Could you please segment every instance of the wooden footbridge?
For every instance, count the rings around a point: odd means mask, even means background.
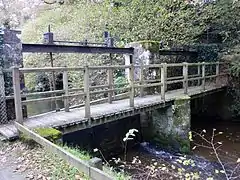
[[[204,95],[204,93],[219,91],[226,85],[228,74],[226,70],[227,65],[218,61],[213,63],[186,63],[168,64],[164,63],[160,64],[143,65],[121,65],[99,66],[69,67],[23,68],[14,67],[12,70],[13,76],[14,95],[15,103],[16,121],[22,124],[29,129],[33,129],[37,127],[53,127],[59,129],[65,133],[71,132],[82,129],[88,128],[126,117],[135,115],[141,112],[150,111],[157,108],[163,107],[179,96],[187,95],[191,96]],[[33,73],[38,72],[63,72],[63,90],[50,91],[46,92],[22,94],[20,88],[20,74]],[[50,112],[23,119],[22,106],[25,105],[42,101],[51,101],[54,100],[64,100],[64,108],[59,112]],[[71,71],[84,71],[84,87],[79,89],[70,89],[68,74]],[[106,85],[94,86],[90,86],[90,71],[99,71],[104,69],[108,71],[108,76]],[[113,81],[113,70],[129,69],[129,82],[125,84],[123,88],[117,88]],[[9,139],[14,138],[18,136],[17,128],[12,124],[0,125],[0,133]],[[156,69],[159,73],[159,78],[148,80],[143,73],[150,69]],[[77,97],[84,97],[84,103],[77,108],[72,109],[70,106],[70,100]],[[62,95],[44,98],[22,100],[27,97],[37,94],[57,94],[62,93]],[[177,67],[181,69],[181,75],[176,77],[168,77],[168,69]],[[104,93],[108,93],[108,98],[92,101],[91,96]],[[167,90],[169,85],[181,83],[181,87],[171,90]],[[125,89],[126,93],[114,96],[114,92]],[[155,88],[154,93],[148,94],[147,88]],[[137,79],[134,73],[137,69],[140,73],[140,77]],[[197,74],[190,74],[190,68],[196,69]],[[132,59],[132,55],[128,56]]]
[[[222,90],[227,84],[228,76],[228,65],[222,62],[206,63],[181,63],[165,64],[167,63],[146,65],[144,64],[136,65],[134,62],[134,48],[117,48],[107,45],[103,46],[75,45],[58,45],[54,44],[53,37],[49,31],[48,39],[53,41],[46,44],[22,44],[18,37],[15,43],[14,38],[5,39],[6,46],[10,48],[3,57],[14,57],[14,62],[9,64],[19,65],[22,60],[21,53],[81,53],[110,54],[110,64],[107,66],[91,66],[87,65],[80,67],[56,67],[34,68],[24,68],[14,67],[10,69],[4,69],[3,72],[12,72],[14,96],[5,97],[5,91],[0,91],[0,96],[3,102],[7,99],[14,98],[16,121],[8,124],[0,124],[0,133],[8,139],[12,139],[18,137],[19,131],[24,133],[47,149],[49,151],[57,154],[86,175],[91,179],[98,180],[110,180],[115,179],[94,166],[92,162],[86,162],[77,158],[68,152],[34,132],[33,129],[39,127],[53,127],[58,129],[65,133],[71,132],[92,127],[138,114],[171,105],[173,100],[184,95],[192,97],[203,96],[207,93],[211,93]],[[63,89],[43,92],[25,93],[21,91],[22,74],[35,73],[59,73],[60,71],[63,75]],[[64,108],[58,112],[50,112],[30,117],[24,118],[23,113],[23,107],[34,103],[61,100],[64,102]],[[69,75],[72,71],[84,73],[83,87],[79,88],[70,88],[69,82]],[[91,72],[103,71],[107,71],[106,83],[102,85],[94,85],[90,84]],[[114,73],[117,69],[128,73],[128,82],[120,84],[114,84]],[[118,54],[125,55],[129,61],[129,65],[112,65],[112,54]],[[73,99],[83,99],[83,104],[71,108],[71,103]],[[93,96],[107,94],[107,98],[97,99],[93,100]],[[46,95],[51,97],[32,99],[28,97]],[[154,77],[149,78],[149,72],[154,72]],[[121,94],[117,94],[118,91],[125,92]],[[2,75],[0,80],[4,81]]]

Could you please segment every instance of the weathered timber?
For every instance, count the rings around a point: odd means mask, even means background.
[[[166,87],[167,86],[166,81],[167,77],[166,76],[167,66],[166,68],[166,63],[164,63],[161,68],[161,81],[162,85],[161,90],[161,97],[163,101],[165,101],[165,97]]]
[[[202,65],[202,90],[205,90],[206,79],[205,78],[205,68],[206,70],[205,62],[203,62]]]
[[[65,93],[64,103],[65,111],[68,112],[69,112],[69,95],[68,80],[68,71],[64,71],[63,74],[63,86]]]
[[[92,124],[90,125],[85,117],[85,111],[84,104],[79,108],[71,109],[71,111],[67,113],[63,111],[57,112],[51,112],[31,117],[25,120],[23,124],[28,128],[45,127],[51,127],[60,129],[64,133],[68,133],[83,129],[89,128],[113,121],[115,121],[127,117],[138,114],[141,112],[146,112],[150,111],[167,106],[172,101],[176,98],[183,95],[183,89],[177,89],[179,90],[168,91],[165,95],[165,101],[158,95],[147,95],[143,97],[135,97],[134,108],[129,107],[129,99],[116,100],[111,104],[107,103],[107,98],[103,99],[100,101],[91,103],[91,112]],[[206,90],[202,93],[201,86],[195,87],[189,87],[188,91],[188,95],[192,98],[197,98],[198,96],[202,96],[224,90],[223,87],[218,87],[211,85],[213,86],[206,86]],[[130,96],[126,92],[122,98],[126,98]],[[15,136],[13,132],[11,137],[10,133],[8,138]],[[4,126],[0,126],[0,132],[3,127]],[[100,104],[94,104],[96,103],[102,103]],[[15,130],[15,134],[18,132]]]
[[[130,70],[130,87],[129,98],[130,102],[129,103],[130,107],[134,107],[134,98],[135,94],[134,96],[135,92],[134,85],[134,79],[135,81],[134,76],[134,68],[133,61],[133,57],[134,56],[130,55],[130,62],[131,66],[129,72]]]
[[[122,65],[118,66],[92,66],[67,68],[65,67],[39,68],[15,68],[20,72],[15,72],[15,74],[21,72],[27,73],[40,71],[41,72],[47,71],[48,72],[57,71],[64,72],[64,89],[55,91],[44,92],[40,92],[39,94],[53,94],[57,92],[62,94],[60,96],[54,97],[43,98],[26,100],[21,103],[21,97],[31,96],[38,93],[33,93],[18,95],[20,98],[20,104],[18,104],[18,109],[21,109],[21,105],[35,102],[56,100],[56,99],[65,101],[65,110],[69,113],[67,116],[71,114],[71,112],[68,112],[70,108],[67,102],[69,98],[83,96],[85,97],[85,103],[77,107],[85,106],[85,112],[83,117],[81,112],[79,115],[74,115],[74,117],[79,117],[78,121],[80,124],[83,122],[91,123],[92,119],[96,119],[96,114],[91,112],[89,108],[92,108],[91,104],[93,104],[90,100],[90,96],[94,94],[100,94],[104,93],[113,94],[114,91],[124,90],[128,90],[129,104],[124,108],[130,108],[132,112],[132,108],[136,108],[135,104],[135,100],[137,100],[135,93],[135,89],[144,89],[144,88],[160,86],[161,88],[161,98],[160,102],[166,100],[166,97],[165,97],[168,84],[183,83],[184,87],[184,93],[187,93],[190,89],[187,82],[197,80],[199,81],[202,80],[202,90],[206,85],[206,80],[228,75],[228,73],[220,73],[217,66],[222,63],[217,62],[215,63],[191,63],[165,64],[167,63],[158,64],[134,66],[133,63],[127,66]],[[129,83],[124,83],[121,85],[127,85],[127,87],[119,88],[113,88],[117,86],[112,82],[112,78],[110,74],[109,75],[107,84],[96,86],[89,86],[89,71],[94,70],[102,69],[106,68],[109,72],[118,69],[118,68],[129,69],[130,73]],[[68,72],[71,70],[84,70],[84,88],[70,89],[67,88],[67,80],[68,80],[66,72]],[[135,80],[134,73],[134,68],[140,68],[145,69],[149,67],[154,68],[161,69],[161,79],[146,80],[145,81],[143,77]],[[167,67],[173,67],[178,66],[183,68],[183,76],[171,77],[167,78]],[[216,74],[207,76],[205,70],[205,65],[216,65]],[[198,67],[198,74],[188,75],[188,66],[193,65]],[[47,121],[42,119],[32,124],[39,126],[43,125],[47,125],[52,120]],[[109,103],[113,103],[113,95],[107,97]],[[106,102],[104,98],[93,102]],[[133,62],[133,55],[128,55],[131,62]],[[74,94],[70,94],[70,92],[77,92],[80,91],[85,91],[78,93]],[[68,127],[73,122],[66,123],[64,120],[64,124],[67,124]],[[144,99],[143,93],[140,93],[140,97]],[[16,79],[16,82],[19,83],[19,79]],[[216,87],[215,83],[211,85]],[[202,66],[202,74],[200,71]],[[88,127],[88,123],[84,127]],[[63,118],[67,121],[68,118]],[[100,119],[102,115],[100,112]],[[104,114],[104,119],[106,118]],[[112,117],[108,115],[107,117]],[[170,94],[173,92],[169,92]],[[117,112],[122,110],[118,110]],[[101,89],[103,90],[96,90]]]
[[[188,63],[184,63],[183,66],[183,75],[184,79],[183,82],[184,94],[187,94],[188,92]]]
[[[20,72],[18,67],[14,67],[13,70],[13,82],[14,98],[15,108],[16,118],[17,122],[22,123],[23,123],[23,117],[21,97],[20,80]]]
[[[108,69],[108,87],[109,89],[113,89],[113,83],[114,85],[113,80],[113,70],[112,69]],[[113,93],[114,92],[108,92],[108,102],[111,103],[112,103]],[[110,54],[110,63],[112,66],[112,54]]]
[[[150,84],[138,85],[134,85],[134,88],[142,88],[155,87],[161,86],[164,84],[160,83],[152,83]]]
[[[144,68],[143,63],[141,60],[140,71],[140,85],[142,86],[145,84],[143,83],[147,81],[144,80]],[[140,97],[143,97],[144,95],[144,87],[141,87],[140,90]]]
[[[90,84],[89,80],[90,82],[89,77],[89,67],[87,66],[85,66],[84,75],[84,85],[85,101],[85,118],[86,118],[90,119],[91,115],[90,106],[90,90],[89,88]]]

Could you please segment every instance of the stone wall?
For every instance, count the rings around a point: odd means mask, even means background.
[[[131,47],[134,48],[133,63],[135,65],[141,65],[141,62],[143,65],[147,65],[157,63],[161,63],[159,62],[155,62],[158,58],[155,57],[157,53],[156,53],[159,47],[159,43],[157,42],[151,43],[143,41],[144,42],[134,42],[130,43],[125,46],[127,48]],[[136,67],[134,76],[136,80],[139,80],[140,76],[140,68],[137,68]],[[130,63],[130,61],[129,56],[126,56],[125,59],[125,65],[129,65]],[[157,73],[154,71],[150,71],[149,74],[149,76],[153,76]],[[126,69],[125,72],[126,75],[129,80],[129,69]]]
[[[189,137],[191,118],[190,97],[184,96],[177,99],[173,102],[172,106],[167,106],[164,108],[158,109],[148,113],[141,116],[141,121],[143,133],[143,136],[146,141],[150,141],[156,143],[164,148],[167,148],[175,151],[186,152],[190,152],[190,142]]]
[[[21,40],[19,36],[20,36],[21,32],[19,31],[12,30],[6,29],[0,29],[0,67],[3,69],[8,69],[12,67],[13,66],[23,67],[22,46]],[[10,72],[6,72],[3,74],[4,78],[4,82],[1,82],[1,84],[4,84],[4,90],[0,91],[6,96],[13,95],[13,88],[12,73]],[[5,98],[7,113],[7,119],[10,120],[15,119],[14,99],[6,100]],[[25,89],[24,82],[24,77],[22,74],[20,78],[21,80],[21,89]],[[27,116],[26,110],[26,106],[24,106],[23,113],[24,111],[24,116]]]

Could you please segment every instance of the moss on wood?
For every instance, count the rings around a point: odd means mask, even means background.
[[[35,132],[41,136],[49,140],[50,141],[55,142],[61,138],[62,136],[62,132],[56,129],[52,128],[35,128],[34,131]]]

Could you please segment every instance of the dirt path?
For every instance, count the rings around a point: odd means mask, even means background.
[[[12,157],[10,151],[11,153],[11,148],[6,146],[8,145],[7,144],[0,141],[0,180],[24,180],[27,178],[24,178],[26,174],[22,173],[21,173],[16,170],[18,165],[17,164]]]
[[[25,178],[20,174],[18,173],[14,173],[12,169],[8,167],[6,168],[5,166],[4,168],[0,167],[0,179],[3,180],[23,180],[27,179]]]
[[[47,152],[41,147],[38,144],[34,143],[33,144],[23,143],[19,141],[8,143],[10,142],[4,142],[0,141],[0,180],[83,180],[83,175],[64,161],[56,156]]]

